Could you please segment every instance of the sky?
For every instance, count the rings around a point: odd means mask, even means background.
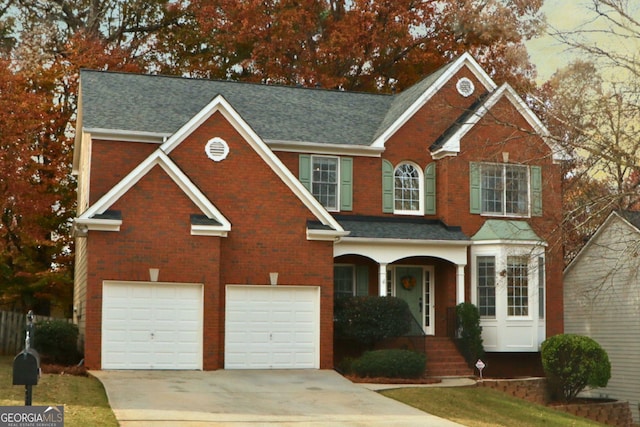
[[[600,19],[594,20],[594,15],[588,7],[593,4],[593,0],[545,0],[541,10],[544,12],[551,27],[565,31],[580,28],[591,30],[605,28],[604,20]],[[531,60],[536,66],[538,70],[538,83],[545,82],[557,69],[569,64],[572,59],[576,59],[577,55],[567,51],[565,47],[548,35],[543,36],[528,42],[527,47]],[[628,41],[622,42],[618,39],[601,34],[589,37],[588,42],[609,49],[629,49],[630,44]],[[635,17],[640,18],[640,0],[627,0]],[[637,47],[634,53],[638,51]]]

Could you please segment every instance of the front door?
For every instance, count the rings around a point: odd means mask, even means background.
[[[394,268],[395,296],[406,301],[415,320],[427,335],[434,335],[434,308],[433,303],[434,299],[433,288],[433,267],[420,267],[398,266]]]

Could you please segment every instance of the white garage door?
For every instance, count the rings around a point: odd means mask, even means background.
[[[102,335],[102,369],[202,369],[202,326],[203,322],[202,297],[202,285],[129,282],[103,282]]]
[[[319,368],[319,287],[271,286],[251,286],[229,285],[226,289],[225,346],[225,369],[282,369]]]

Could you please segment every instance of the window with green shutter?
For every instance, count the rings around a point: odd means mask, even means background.
[[[394,213],[394,167],[390,161],[382,159],[382,207],[384,213]]]
[[[348,211],[352,210],[352,205],[353,159],[348,157],[324,156],[301,154],[299,157],[299,180],[313,195],[324,207],[331,211]]]
[[[432,162],[427,165],[425,169],[425,215],[436,215],[436,163]]]
[[[542,184],[541,167],[502,163],[480,163],[472,162],[469,169],[470,191],[470,212],[478,214],[517,217],[538,216],[542,215]]]

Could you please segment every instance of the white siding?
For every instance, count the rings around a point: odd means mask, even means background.
[[[73,321],[78,325],[79,331],[79,345],[82,351],[84,347],[85,327],[86,299],[87,277],[87,238],[75,238],[75,258],[74,281],[73,308]]]
[[[640,399],[640,313],[640,281],[638,275],[640,264],[640,236],[636,229],[614,214],[593,238],[566,272],[564,279],[564,310],[565,332],[589,336],[596,340],[607,352],[612,366],[612,376],[606,388],[590,391],[591,396],[606,396],[620,400],[629,400],[635,422],[639,421],[638,403]]]

